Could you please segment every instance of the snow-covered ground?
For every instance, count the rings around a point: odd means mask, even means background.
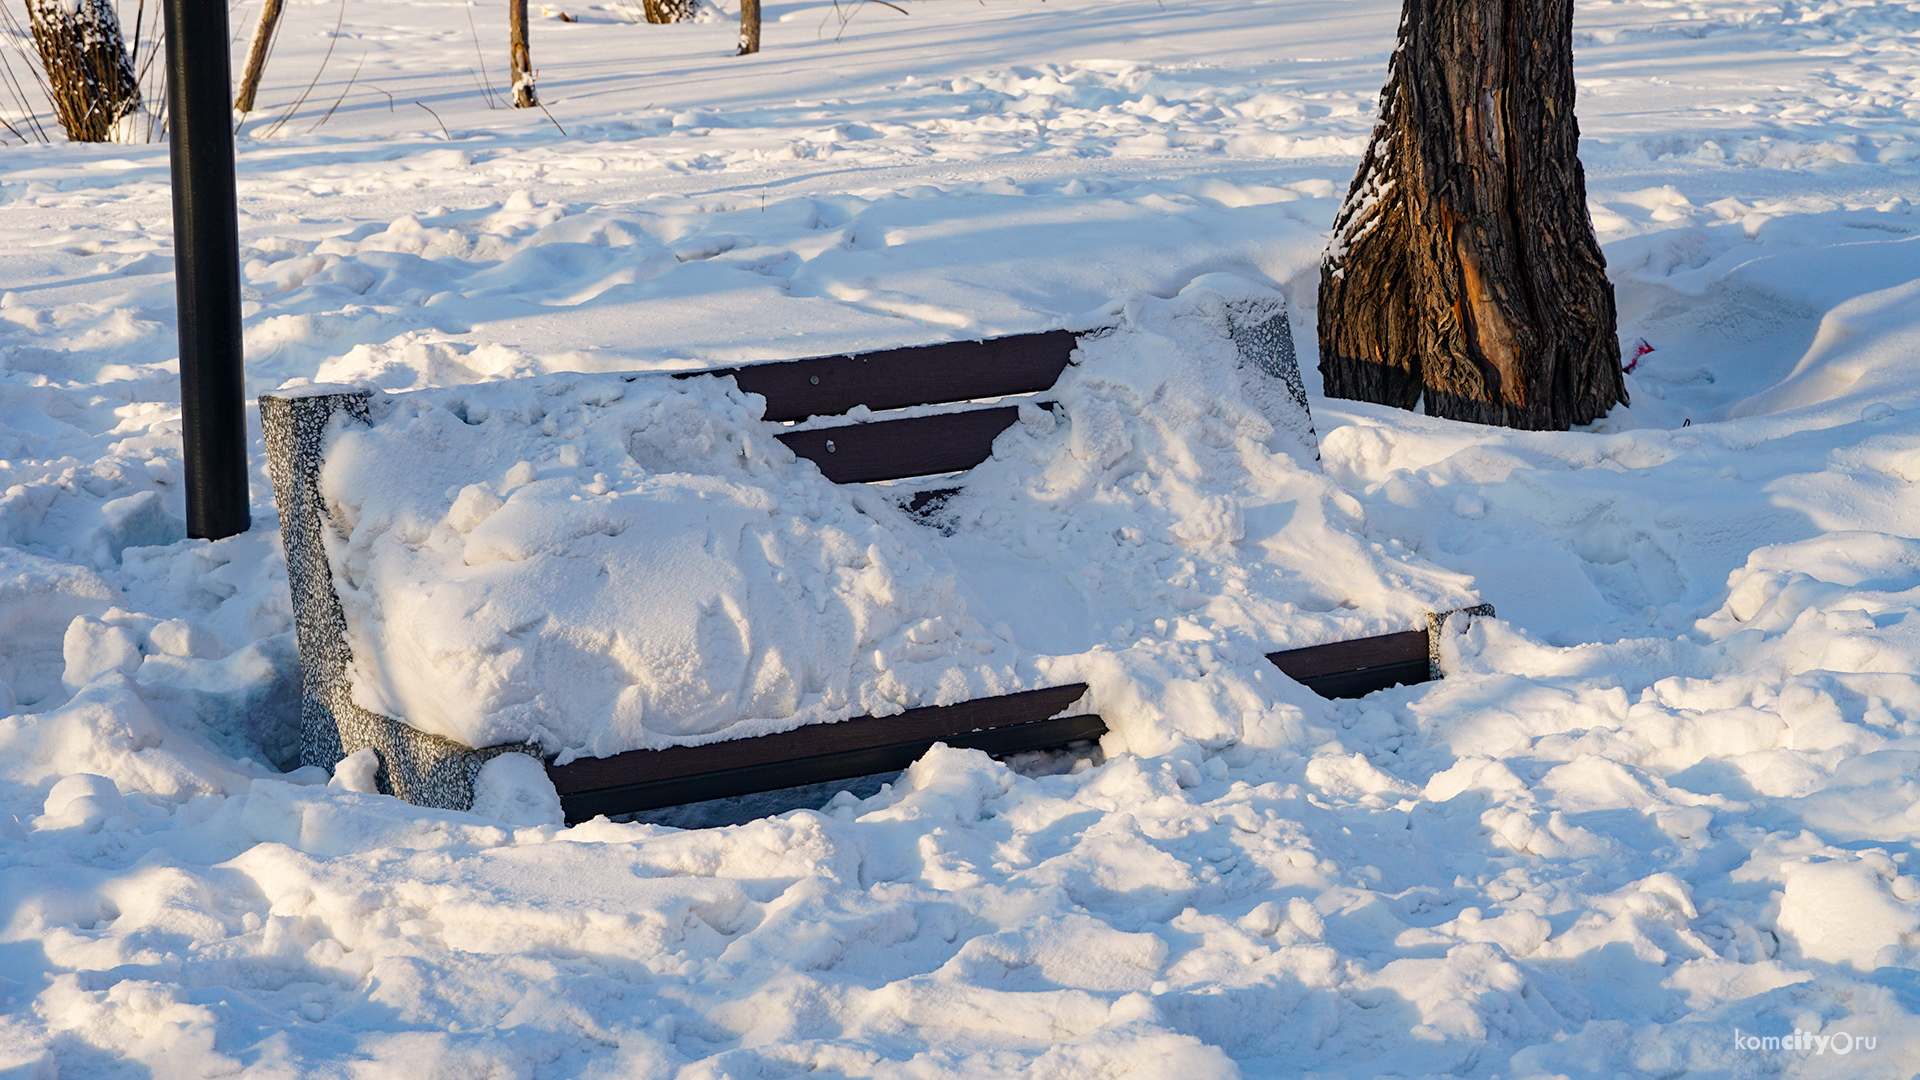
[[[1313,398],[1331,505],[1385,552],[1470,584],[1501,613],[1465,638],[1446,681],[1330,704],[1271,676],[1251,651],[1219,654],[1209,675],[1175,665],[1137,715],[1166,717],[1161,742],[1013,771],[976,753],[937,750],[879,793],[716,830],[599,821],[568,830],[411,808],[309,770],[284,775],[296,665],[274,514],[256,440],[253,532],[214,544],[183,540],[166,154],[159,145],[5,147],[0,163],[0,715],[0,913],[0,1073],[25,1077],[384,1076],[610,1077],[1821,1076],[1909,1077],[1920,1071],[1920,397],[1920,8],[1858,0],[1577,0],[1576,46],[1590,201],[1620,299],[1624,351],[1645,340],[1628,407],[1575,434],[1510,433]],[[535,23],[532,48],[549,114],[487,107],[505,53],[496,9],[393,0],[374,6],[295,4],[239,151],[250,390],[306,379],[412,389],[547,372],[686,367],[1046,328],[1226,272],[1286,294],[1311,388],[1318,254],[1384,82],[1398,8],[1388,0],[909,0],[901,6],[769,3],[764,54],[733,59],[727,22],[648,27],[614,4]],[[1253,682],[1276,684],[1224,728],[1183,724],[1220,685]],[[1169,602],[1206,603],[1205,578],[1168,566]],[[333,48],[308,102],[271,138],[259,138],[308,84]]]

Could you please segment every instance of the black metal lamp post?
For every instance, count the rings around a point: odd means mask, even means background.
[[[217,539],[246,531],[250,524],[245,422],[234,150],[230,103],[229,33],[226,0],[165,0],[169,124],[188,528],[190,537]]]

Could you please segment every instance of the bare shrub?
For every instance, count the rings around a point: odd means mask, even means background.
[[[151,141],[165,134],[164,66],[156,63],[163,40],[161,8],[141,0],[24,0],[25,25],[12,5],[0,0],[0,131],[24,142],[50,142],[55,121],[70,141]],[[131,23],[132,43],[125,41],[123,27]]]
[[[31,30],[45,78],[45,87],[56,117],[72,142],[99,142],[114,139],[116,125],[139,110],[142,98],[134,61],[122,35],[118,16],[110,0],[26,0]]]
[[[642,0],[647,23],[666,24],[683,22],[691,19],[697,9],[697,0]]]

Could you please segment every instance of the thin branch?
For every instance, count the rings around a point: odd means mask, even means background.
[[[389,99],[390,113],[395,110],[395,100],[392,94],[379,87],[375,84],[369,84],[369,88],[373,89],[381,93]]]
[[[447,141],[451,141],[451,136],[443,122],[437,113],[423,103],[416,100],[414,103],[425,110],[429,112],[440,126]]]
[[[310,134],[327,122],[337,109],[357,80],[357,76],[364,65],[367,54],[362,56],[346,86],[327,111],[319,120],[308,129],[306,133]]]
[[[24,117],[24,121],[38,142],[51,143],[50,138],[40,123],[24,89],[5,54],[0,53],[0,77],[4,79],[10,94]],[[40,71],[21,43],[24,36],[10,8],[0,5],[0,17],[4,17],[6,33],[13,48],[27,65],[30,74],[44,95],[47,88]]]
[[[480,67],[479,86],[482,91],[485,104],[490,110],[498,108],[494,100],[495,94],[491,85],[491,78],[484,60],[484,51],[481,46],[476,23],[474,22],[471,2],[466,9],[477,57]]]
[[[291,118],[305,102],[322,75],[340,36],[340,30],[344,23],[345,0],[341,0],[336,26],[330,38],[328,47],[314,76],[307,87],[289,109],[266,131],[254,137],[263,139],[273,137]]]

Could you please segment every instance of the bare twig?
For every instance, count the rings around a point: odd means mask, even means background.
[[[831,12],[823,16],[817,36],[823,31],[827,18],[838,17],[839,26],[834,41],[840,41],[845,31],[859,9],[859,4],[867,2],[877,3],[906,15],[910,14],[907,10],[887,0],[859,0],[843,8],[840,0],[833,0]]]
[[[440,126],[447,141],[451,141],[451,136],[443,122],[437,113],[423,103],[416,100],[414,103],[425,110],[429,112]]]
[[[44,128],[40,125],[37,115],[15,73],[8,55],[0,52],[0,80],[4,82],[10,96],[21,113],[28,133],[22,134],[9,123],[8,128],[21,137],[23,142],[35,141],[46,143],[51,141]],[[22,35],[10,9],[0,7],[0,14],[4,15],[6,34],[13,51],[19,54],[27,66],[30,75],[44,93],[45,84],[36,65],[21,43]]]
[[[325,114],[305,132],[310,134],[328,121],[337,109],[357,80],[357,76],[364,65],[367,54],[363,54],[347,84]]]
[[[381,93],[389,99],[390,113],[395,111],[395,100],[392,94],[379,87],[375,84],[369,84],[369,88]]]
[[[563,137],[567,137],[567,134],[563,128],[547,109],[545,105],[537,102],[535,103],[560,132]]]
[[[138,81],[145,89],[147,127],[142,139],[148,142],[154,141],[156,132],[164,133],[167,110],[164,76],[164,68],[155,67],[157,58],[164,53],[165,36],[162,10],[156,6],[152,16],[152,35],[144,43],[146,51],[142,52],[142,25],[146,20],[146,9],[144,0],[136,6],[136,42],[134,53]]]
[[[466,8],[477,58],[480,65],[479,84],[486,106],[491,110],[499,107],[495,101],[495,93],[491,85],[491,79],[484,60],[484,52],[481,46],[476,24],[473,18],[471,2]]]
[[[0,4],[0,19],[4,19],[6,35],[13,50],[24,62],[30,75],[43,97],[49,96],[48,87],[36,59],[22,43],[30,37],[16,19],[10,7]],[[38,121],[37,113],[32,106],[12,67],[11,60],[0,54],[0,62],[4,62],[4,76],[10,93],[38,142],[51,142],[50,137]]]
[[[259,134],[255,138],[271,138],[283,127],[306,101],[322,75],[340,36],[340,31],[344,23],[345,0],[341,0],[335,27],[326,50],[312,80],[299,97],[277,121],[264,132]]]

